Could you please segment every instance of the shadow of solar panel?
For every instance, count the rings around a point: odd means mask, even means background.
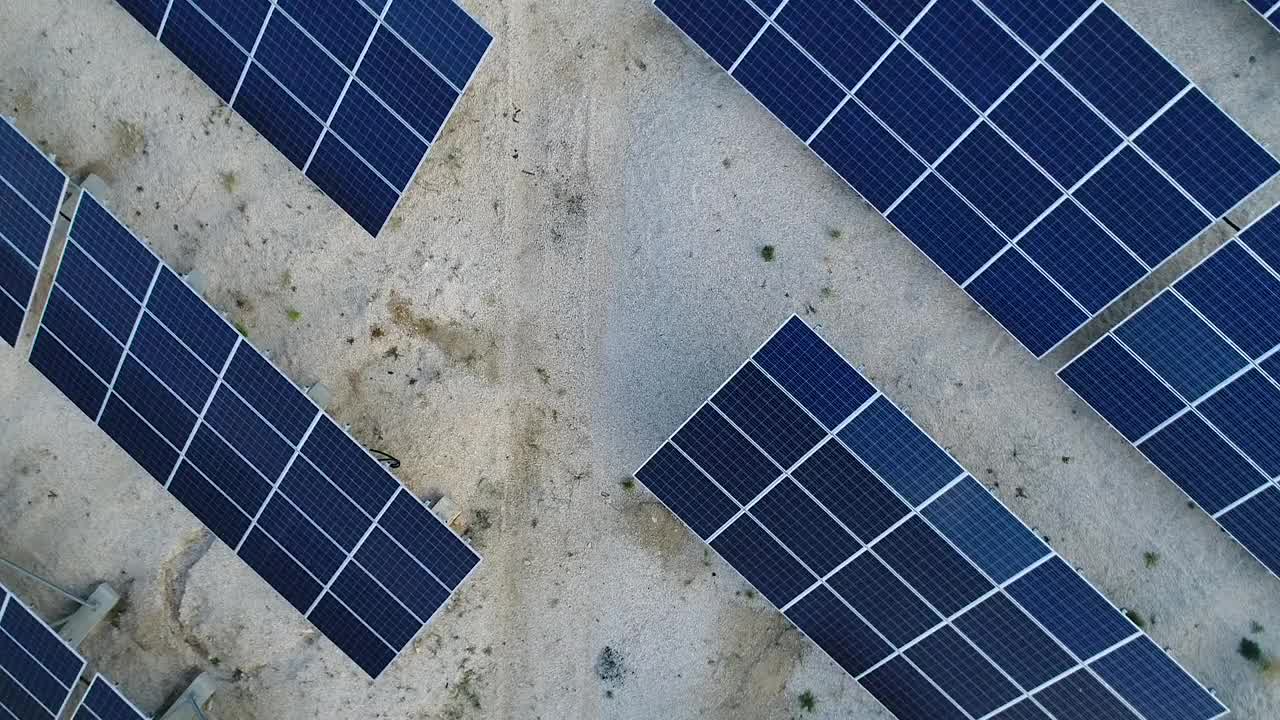
[[[85,661],[48,625],[41,620],[4,586],[0,584],[0,717],[28,720],[56,720],[61,714],[85,665]]]
[[[488,51],[493,37],[453,0],[400,0],[394,4],[355,0],[236,0],[118,0],[120,5],[257,130],[368,233],[379,235]]]
[[[794,0],[771,10],[740,0],[655,0],[656,7],[741,84],[1034,355],[1041,358],[1280,172],[1280,162],[1244,131],[1106,4],[1084,0],[939,0],[833,2]]]
[[[1050,704],[1054,717],[1099,718],[1095,713],[1141,705],[1161,720],[1212,720],[1226,709],[1169,657],[1151,658],[1140,631],[860,374],[798,317],[791,317],[636,474],[668,508],[900,720],[998,718],[1043,720]],[[790,469],[754,494],[729,492],[712,477],[733,472],[738,453],[748,474],[763,454],[776,467]],[[680,440],[716,406],[730,408],[710,452],[683,453]],[[1099,680],[1093,668],[1115,653],[1110,680]],[[1240,514],[1240,533],[1254,531],[1257,519]]]
[[[68,181],[64,174],[5,118],[0,118],[0,338],[11,346],[15,346],[34,294],[36,281],[44,260]]]
[[[30,361],[152,476],[309,620],[320,606],[322,619],[312,621],[361,667],[376,677],[432,618],[477,566],[480,558],[269,361],[256,350],[128,230],[85,193],[73,220],[67,252],[55,276],[51,301],[38,330]],[[361,627],[332,629],[340,616]]]
[[[143,713],[102,675],[97,673],[92,681],[89,688],[73,716],[72,720],[149,720],[149,716]]]
[[[1171,286],[1062,368],[1058,376],[1262,563],[1280,576],[1280,508],[1269,503],[1280,468],[1280,433],[1274,421],[1280,409],[1280,283],[1275,267],[1268,264],[1280,232],[1280,207],[1274,207],[1180,278]]]

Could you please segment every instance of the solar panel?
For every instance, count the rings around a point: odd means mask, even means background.
[[[1274,420],[1280,415],[1280,242],[1280,209],[1278,205],[1208,257],[1059,371],[1059,377],[1272,572],[1280,577],[1280,436]]]
[[[85,665],[85,661],[54,631],[4,586],[0,585],[0,720],[58,720]]]
[[[826,1],[654,0],[658,8],[1037,357],[1047,353],[1278,172],[1280,164],[1105,3],[1083,0]]]
[[[81,197],[29,361],[202,522],[371,676],[378,676],[434,616],[480,561],[476,554],[190,288],[86,192]]]
[[[1246,0],[1251,7],[1266,19],[1278,30],[1280,30],[1280,2],[1274,2],[1271,0]]]
[[[791,317],[635,474],[667,507],[900,720],[1056,718],[1079,719],[1205,720],[1226,714],[1226,708],[1145,635],[799,318]]]
[[[72,720],[149,720],[148,716],[142,712],[102,675],[96,674],[88,690],[82,699],[78,708],[72,717]]]
[[[488,51],[492,36],[453,0],[240,0],[117,0],[125,9],[372,236],[378,236]]]
[[[65,175],[5,118],[0,118],[0,337],[11,346],[15,345],[32,298],[40,269],[47,250],[67,182]]]

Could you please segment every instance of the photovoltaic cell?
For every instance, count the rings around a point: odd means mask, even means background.
[[[448,600],[479,562],[479,557],[358,444],[86,192],[81,197],[49,302],[34,342],[30,361],[176,498],[366,671],[376,677]],[[360,628],[334,627],[339,620]]]
[[[33,296],[36,282],[54,227],[67,183],[67,177],[5,118],[0,118],[0,338],[11,346],[15,346]]]
[[[48,625],[41,620],[4,586],[0,585],[0,717],[22,720],[58,720],[85,665],[85,661]]]
[[[351,0],[118,0],[119,4],[185,64],[373,237],[381,231],[487,52],[493,37],[453,0],[400,0],[389,7],[386,3]]]
[[[1280,223],[1280,208],[1271,209],[1060,370],[1058,376],[1273,573],[1280,575],[1280,508],[1269,500],[1280,492],[1280,433],[1274,421],[1280,411],[1280,320],[1280,277],[1272,265]]]
[[[1046,354],[1279,172],[1280,162],[1253,139],[1106,4],[1082,0],[911,0],[751,2],[744,0],[655,0],[656,6],[902,232],[1033,354]]]
[[[1136,717],[1145,720],[1208,720],[1226,713],[1213,696],[1146,639],[1139,630],[802,321],[794,316],[778,330],[690,420],[642,466],[635,476],[825,652],[901,720],[949,718],[1023,720],[1066,718]],[[728,492],[737,459],[759,492]],[[716,432],[695,431],[727,406],[730,423],[718,421]],[[1256,532],[1261,522],[1241,512],[1237,532]],[[762,457],[783,474],[771,479],[758,473]],[[1280,490],[1266,500],[1280,508]]]
[[[148,716],[135,706],[101,674],[96,674],[73,717],[72,720],[148,720]]]

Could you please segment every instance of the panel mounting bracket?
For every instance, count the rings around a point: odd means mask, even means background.
[[[108,583],[102,583],[97,586],[83,605],[67,617],[54,624],[58,629],[59,635],[73,647],[78,648],[93,630],[107,617],[120,601],[120,597]]]
[[[159,716],[159,720],[206,720],[203,709],[221,685],[213,676],[206,672],[200,674],[165,712]]]

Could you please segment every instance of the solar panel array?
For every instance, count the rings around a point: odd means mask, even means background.
[[[1272,572],[1280,576],[1280,426],[1280,272],[1280,208],[1275,208],[1256,221],[1059,371],[1059,377]]]
[[[1093,0],[847,0],[657,0],[655,5],[1034,354],[1041,357],[1274,175],[1280,164],[1107,5]]]
[[[1273,0],[1246,0],[1250,6],[1265,18],[1278,30],[1280,30],[1280,2],[1273,2]]]
[[[148,716],[142,712],[101,675],[97,673],[71,720],[149,720]]]
[[[0,720],[58,720],[85,665],[85,661],[55,632],[26,607],[6,588],[0,585]]]
[[[6,119],[0,118],[0,337],[11,346],[15,345],[32,298],[40,269],[51,237],[67,182],[65,175]]]
[[[346,433],[92,197],[82,194],[29,361],[213,532],[371,676],[377,676],[433,617],[480,561],[478,556]]]
[[[694,414],[636,474],[640,481],[900,720],[1055,719],[1206,720],[1227,710],[1021,522],[800,319],[793,317]]]
[[[492,36],[462,8],[448,0],[117,0],[124,8],[371,235],[376,236],[387,221],[487,52]]]

